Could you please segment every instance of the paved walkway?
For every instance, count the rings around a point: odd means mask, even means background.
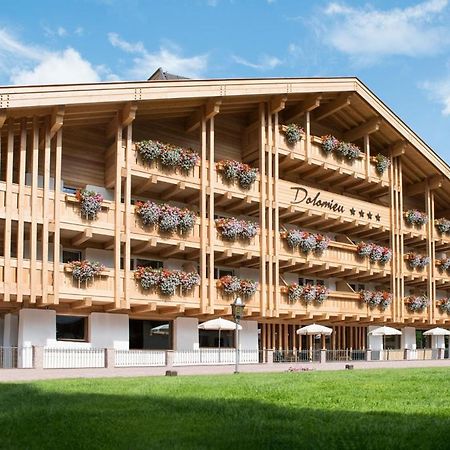
[[[43,370],[29,369],[0,369],[0,382],[28,381],[50,379],[79,378],[99,378],[163,376],[168,367],[151,367],[149,368],[77,369],[47,369]],[[241,365],[239,370],[244,373],[284,372],[291,368],[299,370],[303,369],[328,371],[337,370],[345,370],[345,364],[352,364],[356,370],[390,368],[390,369],[403,368],[446,367],[450,368],[450,359],[444,360],[408,361],[376,361],[332,362],[323,364],[317,363],[288,363]],[[172,368],[180,375],[197,375],[230,374],[234,372],[234,365],[225,365],[221,366],[179,366]]]

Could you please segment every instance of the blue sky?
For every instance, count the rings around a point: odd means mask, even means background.
[[[31,84],[145,79],[159,66],[178,74],[195,77],[357,76],[364,82],[443,157],[450,163],[450,0],[395,1],[273,0],[81,0],[35,1],[17,0],[2,3],[0,18],[0,84]]]

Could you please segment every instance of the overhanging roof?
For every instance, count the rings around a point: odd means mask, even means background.
[[[424,155],[440,172],[450,179],[450,166],[441,158],[385,104],[356,77],[337,77],[335,78],[273,78],[229,79],[174,79],[158,81],[140,81],[79,84],[0,87],[0,108],[29,108],[68,105],[151,100],[163,100],[197,98],[219,98],[239,96],[285,95],[325,92],[355,92],[378,114],[383,118],[407,141]]]

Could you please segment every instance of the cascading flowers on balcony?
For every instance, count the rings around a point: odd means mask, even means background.
[[[72,261],[67,263],[67,267],[72,270],[72,278],[80,282],[84,282],[91,281],[95,276],[99,276],[106,269],[103,265],[98,262],[95,262],[87,260],[80,261]]]
[[[442,298],[441,300],[440,298],[439,308],[442,313],[445,313],[450,314],[450,298]]]
[[[154,269],[150,267],[139,267],[134,273],[134,277],[139,283],[144,290],[155,289],[157,288],[161,294],[170,296],[175,294],[177,287],[181,288],[182,293],[188,292],[200,284],[200,277],[198,273],[194,272],[186,272],[178,270],[158,269]]]
[[[325,286],[321,285],[314,285],[308,284],[304,286],[295,283],[289,285],[287,289],[288,296],[288,300],[291,304],[302,300],[306,304],[316,303],[317,304],[321,304],[327,299],[329,294],[329,290]]]
[[[140,156],[144,162],[149,163],[158,161],[165,167],[179,168],[187,172],[193,169],[200,161],[200,156],[196,151],[157,141],[151,140],[144,140],[136,143],[136,148]]]
[[[391,260],[392,256],[392,250],[388,247],[380,246],[373,243],[366,243],[362,241],[357,244],[357,252],[358,256],[363,257],[369,257],[371,262],[379,262],[382,264],[386,264]]]
[[[146,226],[154,225],[159,227],[162,232],[173,232],[178,231],[181,233],[185,233],[189,231],[194,227],[196,220],[196,213],[186,208],[182,209],[168,204],[158,204],[151,201],[144,202],[136,202],[135,208],[143,223]]]
[[[287,125],[282,127],[287,142],[289,143],[287,144],[293,145],[300,141],[304,132],[304,130],[300,125],[293,123]]]
[[[405,221],[410,225],[415,225],[420,227],[428,223],[428,217],[425,213],[420,211],[416,209],[410,209],[412,210],[408,210],[405,214]]]
[[[219,172],[224,176],[227,181],[232,182],[237,181],[242,189],[249,189],[254,182],[256,181],[258,173],[259,172],[257,168],[251,168],[248,164],[242,163],[238,161],[232,160],[223,160],[216,163],[216,167]]]
[[[435,225],[439,232],[443,234],[446,234],[450,232],[450,220],[443,218],[441,218],[435,221]]]
[[[239,220],[233,217],[229,218],[220,218],[215,220],[216,226],[223,238],[229,240],[235,240],[240,239],[247,240],[251,239],[256,236],[259,230],[259,225],[255,222],[243,220]]]
[[[427,296],[426,295],[416,296],[413,295],[408,297],[406,304],[408,308],[411,312],[421,312],[425,310],[429,305],[429,300]]]
[[[80,210],[81,216],[89,220],[93,220],[97,218],[97,216],[101,209],[102,203],[104,199],[102,195],[94,191],[84,189],[80,189],[82,190],[77,190],[75,195],[77,200],[80,202]]]
[[[378,307],[383,310],[390,306],[392,302],[392,294],[386,291],[380,291],[360,290],[360,298],[362,302],[368,305],[371,309]]]
[[[248,279],[241,279],[236,276],[227,275],[220,278],[217,282],[217,287],[222,289],[227,294],[239,294],[243,296],[248,297],[254,295],[258,287],[258,283],[252,280]]]
[[[323,253],[328,247],[330,242],[329,238],[321,234],[310,233],[306,231],[292,229],[287,231],[282,231],[280,234],[282,238],[286,239],[287,243],[289,247],[294,249],[298,248],[305,254],[312,252],[319,254]]]
[[[379,153],[378,153],[375,158],[375,166],[376,170],[379,175],[383,175],[386,170],[390,167],[391,162],[389,158]]]
[[[414,253],[415,252],[411,252],[406,255],[406,257],[411,268],[414,269],[416,268],[421,269],[425,268],[430,262],[430,258],[429,257]]]
[[[450,259],[446,257],[442,258],[443,259],[438,260],[439,266],[441,270],[442,271],[446,271],[450,270]]]
[[[322,141],[322,148],[324,152],[329,153],[335,152],[338,155],[350,161],[363,157],[359,147],[354,144],[340,141],[332,135],[326,135],[321,137]]]

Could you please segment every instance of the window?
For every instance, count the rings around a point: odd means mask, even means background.
[[[60,341],[68,340],[75,341],[86,341],[86,323],[87,319],[86,317],[72,316],[68,316],[56,315],[56,339]]]
[[[215,267],[214,271],[215,275],[215,279],[220,279],[221,277],[229,275],[234,276],[235,273],[233,269],[219,268]]]
[[[205,330],[199,329],[199,346],[206,348],[215,348],[219,347],[219,330]],[[234,331],[220,331],[220,348],[234,348]]]
[[[172,322],[168,321],[158,321],[146,320],[130,319],[129,324],[129,343],[130,349],[164,350],[171,349],[172,347]]]
[[[68,186],[63,186],[63,192],[69,194],[75,195],[76,194],[77,188],[72,187]]]
[[[356,292],[358,292],[362,290],[365,290],[365,285],[363,284],[349,284],[350,287]]]
[[[130,261],[130,269],[133,270],[137,269],[139,267],[150,267],[154,269],[159,269],[163,268],[163,262],[158,260],[143,259],[137,258],[132,258]]]
[[[69,263],[73,261],[79,261],[83,258],[82,257],[81,251],[73,250],[64,250],[63,248],[63,255],[62,253],[63,263]]]

